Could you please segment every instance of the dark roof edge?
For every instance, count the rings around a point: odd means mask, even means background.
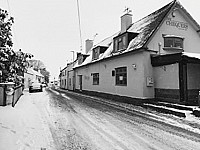
[[[142,18],[133,23],[129,26],[127,30],[129,30],[132,25],[148,17],[153,14],[159,10],[160,10],[167,6],[168,5],[172,5],[173,6],[176,2],[178,0],[173,0],[173,1],[164,6],[159,9],[158,9],[146,16],[145,16]],[[170,10],[171,10],[171,9],[170,8]]]
[[[199,32],[200,31],[200,26],[196,21],[190,14],[180,3],[179,1],[179,5],[180,5],[182,10],[187,14],[189,19],[191,19],[191,20],[197,27],[198,29],[199,27],[199,30],[196,31]]]
[[[133,53],[135,53],[146,50],[146,48],[142,47],[137,49],[136,49],[133,51],[127,51],[127,52],[116,55],[114,55],[101,59],[100,59],[96,61],[91,62],[84,65],[81,65],[74,68],[72,69],[76,69],[81,67],[85,67],[85,66],[93,64],[104,61],[105,60],[111,59],[117,57],[123,56],[132,52]]]
[[[184,56],[182,51],[181,53],[169,54],[163,55],[151,56],[151,63],[153,67],[157,67],[167,65],[178,63],[189,63],[200,64],[200,59],[198,58],[192,57],[185,55]]]
[[[153,67],[163,66],[164,65],[168,65],[180,62],[182,59],[182,53],[177,53],[173,54],[161,55],[155,56],[151,56],[151,63]]]
[[[149,43],[158,30],[159,28],[163,23],[166,17],[166,15],[167,17],[173,8],[174,8],[177,1],[178,0],[173,0],[175,1],[171,2],[171,4],[169,3],[168,5],[172,5],[170,7],[172,8],[169,9],[168,7],[169,10],[168,11],[164,16],[161,21],[156,27],[155,29],[151,34],[147,40],[144,45],[146,47]],[[164,8],[166,6],[165,4]]]

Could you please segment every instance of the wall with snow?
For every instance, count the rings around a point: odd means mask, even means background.
[[[33,74],[25,73],[24,74],[24,86],[25,88],[29,88],[29,86],[32,80],[33,82],[34,79],[34,75]]]
[[[183,48],[184,52],[199,53],[200,45],[200,36],[197,32],[192,22],[188,18],[181,10],[177,9],[175,12],[175,17],[172,17],[172,13],[169,13],[168,17],[166,18],[165,19],[163,23],[155,34],[154,36],[149,43],[148,46],[149,49],[159,51],[159,43],[161,43],[161,48],[160,50],[161,54],[165,54],[177,52],[181,52],[180,51],[170,50],[163,50],[164,45],[164,41],[163,34],[171,35],[180,36],[184,38],[183,44]],[[169,19],[170,19],[174,22],[182,23],[188,25],[188,27],[186,28],[181,28],[181,25],[177,26],[169,25]]]
[[[112,94],[132,97],[143,98],[147,97],[151,99],[154,95],[154,88],[152,87],[147,87],[146,84],[146,77],[152,77],[152,68],[150,64],[150,57],[148,52],[140,52],[133,54],[129,53],[119,57],[116,57],[105,60],[88,65],[83,67],[77,68],[76,69],[76,89],[80,89],[79,79],[78,75],[82,75],[82,90],[95,91]],[[114,68],[119,68],[117,67],[127,67],[127,86],[116,86],[115,83],[115,76],[112,76],[112,71],[116,69]],[[99,73],[99,85],[93,85],[93,78],[92,73]],[[132,68],[134,63],[136,65],[136,69]]]

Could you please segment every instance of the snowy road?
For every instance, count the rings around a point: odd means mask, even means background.
[[[182,131],[176,131],[177,128],[160,124],[150,120],[145,120],[145,117],[133,116],[128,115],[110,108],[103,105],[93,103],[90,101],[86,101],[86,99],[69,93],[67,95],[63,93],[59,93],[54,91],[49,91],[47,100],[39,103],[42,107],[41,112],[46,113],[46,117],[49,121],[50,127],[57,149],[88,149],[95,150],[93,149],[112,150],[142,150],[140,149],[149,150],[161,150],[179,149],[183,150],[194,149],[200,149],[200,136],[196,135],[187,135],[184,130]]]
[[[127,150],[193,150],[200,150],[200,135],[197,133],[193,133],[180,128],[175,127],[166,123],[162,123],[143,115],[131,115],[105,105],[94,103],[85,97],[69,92],[59,92],[51,90],[45,90],[47,91],[36,93],[31,93],[25,92],[21,101],[19,101],[15,109],[25,108],[27,113],[31,110],[33,114],[29,117],[28,124],[26,117],[22,118],[24,129],[18,130],[11,122],[10,128],[14,126],[13,131],[15,131],[20,138],[15,143],[17,146],[11,150],[17,149],[22,150],[39,150],[42,148],[48,150]],[[5,121],[3,118],[0,118],[0,126],[2,126]],[[0,139],[0,149],[2,145],[5,140]],[[4,129],[0,127],[0,131],[4,131]],[[0,134],[1,138],[6,134]],[[23,133],[18,133],[20,131]],[[10,149],[8,148],[4,150]]]

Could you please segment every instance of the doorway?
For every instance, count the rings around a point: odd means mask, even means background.
[[[82,75],[79,75],[79,83],[80,89],[82,92]]]
[[[179,79],[180,95],[180,102],[187,102],[188,98],[188,94],[187,79],[187,63],[180,62],[179,65]]]

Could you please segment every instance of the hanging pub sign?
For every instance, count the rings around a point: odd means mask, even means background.
[[[166,25],[172,26],[182,30],[187,30],[188,28],[188,23],[177,21],[171,19],[173,18],[167,18],[166,23]]]

